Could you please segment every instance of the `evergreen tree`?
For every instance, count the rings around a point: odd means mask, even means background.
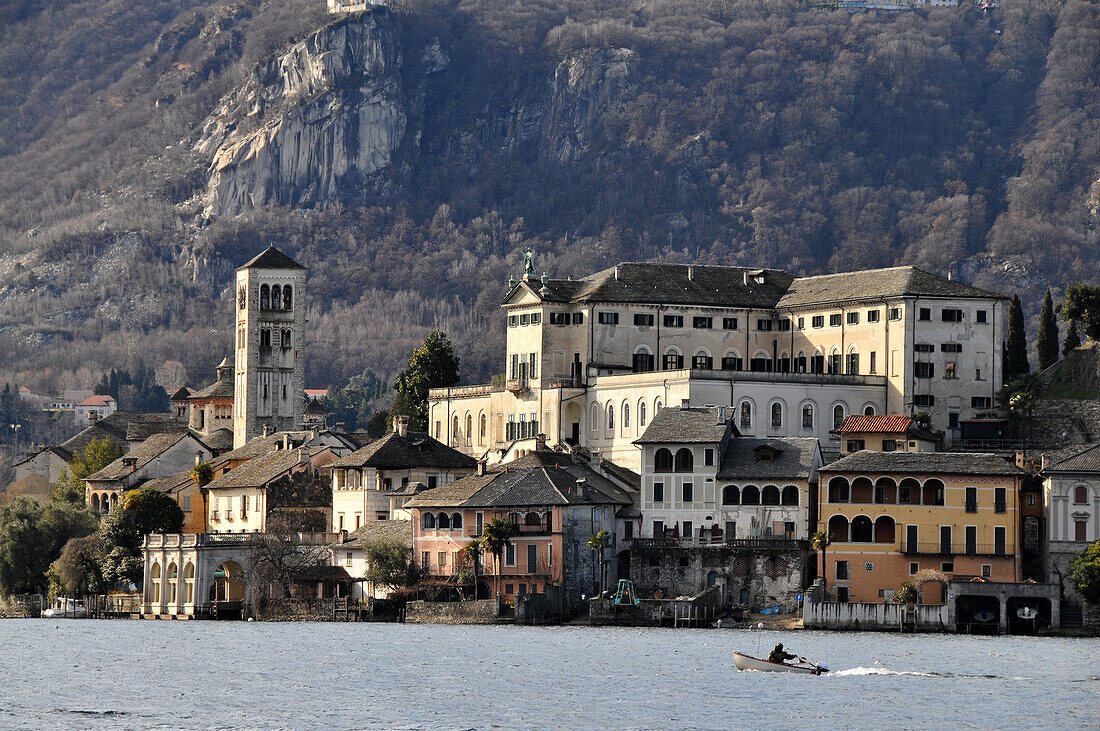
[[[1064,357],[1081,345],[1080,337],[1078,331],[1076,320],[1071,320],[1066,334],[1062,350],[1063,357]]]
[[[428,393],[430,389],[453,386],[459,382],[459,359],[454,354],[453,346],[444,332],[435,329],[425,337],[423,346],[414,351],[408,362],[408,368],[399,373],[395,385],[396,395],[391,415],[408,415],[423,429],[427,424]]]
[[[1041,372],[1058,361],[1059,356],[1058,329],[1050,290],[1048,287],[1041,308],[1037,347],[1038,357],[1038,367]]]
[[[1022,305],[1018,295],[1014,295],[1009,309],[1008,331],[1003,360],[1003,380],[1007,383],[1030,372],[1030,365],[1028,361],[1027,348]]]
[[[1093,340],[1100,340],[1100,285],[1073,284],[1066,289],[1064,299],[1060,309],[1062,318],[1066,320],[1079,321],[1085,335]]]

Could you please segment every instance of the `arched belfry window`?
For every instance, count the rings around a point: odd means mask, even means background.
[[[282,296],[280,285],[276,284],[272,286],[271,295],[271,309],[276,310],[280,309]]]
[[[260,286],[260,309],[265,310],[270,309],[270,289],[268,285],[265,284]]]
[[[290,311],[293,304],[293,298],[292,285],[287,284],[283,286],[283,297],[282,295],[283,304],[282,309]]]

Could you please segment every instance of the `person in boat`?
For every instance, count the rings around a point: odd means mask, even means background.
[[[787,660],[793,660],[797,659],[797,655],[793,655],[785,652],[782,643],[778,643],[766,659],[770,662],[785,664]]]

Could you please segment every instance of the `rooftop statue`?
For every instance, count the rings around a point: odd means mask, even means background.
[[[531,248],[529,246],[524,253],[524,279],[529,279],[534,272],[534,256]]]

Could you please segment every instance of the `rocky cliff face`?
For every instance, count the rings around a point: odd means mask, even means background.
[[[377,184],[376,177],[392,168],[407,137],[410,103],[399,74],[403,60],[397,30],[385,10],[357,15],[326,27],[255,69],[243,86],[228,95],[207,120],[195,149],[211,159],[204,201],[205,217],[231,215],[267,204],[298,206],[323,205],[351,191]],[[433,57],[427,68],[436,70],[446,64],[445,58]]]
[[[355,15],[324,28],[253,70],[246,82],[224,98],[205,122],[195,150],[210,161],[202,205],[204,218],[233,215],[268,204],[309,207],[382,193],[402,183],[404,173],[420,162],[419,144],[425,125],[432,125],[433,109],[424,109],[426,83],[447,83],[437,76],[451,61],[436,41],[424,48],[404,48],[398,21],[384,9]],[[446,158],[468,160],[472,170],[486,149],[518,150],[535,146],[535,158],[546,164],[570,164],[589,152],[602,138],[604,117],[630,87],[632,50],[585,50],[561,62],[551,76],[519,89],[497,109],[486,108],[478,126],[488,134],[462,134],[438,153]],[[410,58],[414,67],[404,68]]]

